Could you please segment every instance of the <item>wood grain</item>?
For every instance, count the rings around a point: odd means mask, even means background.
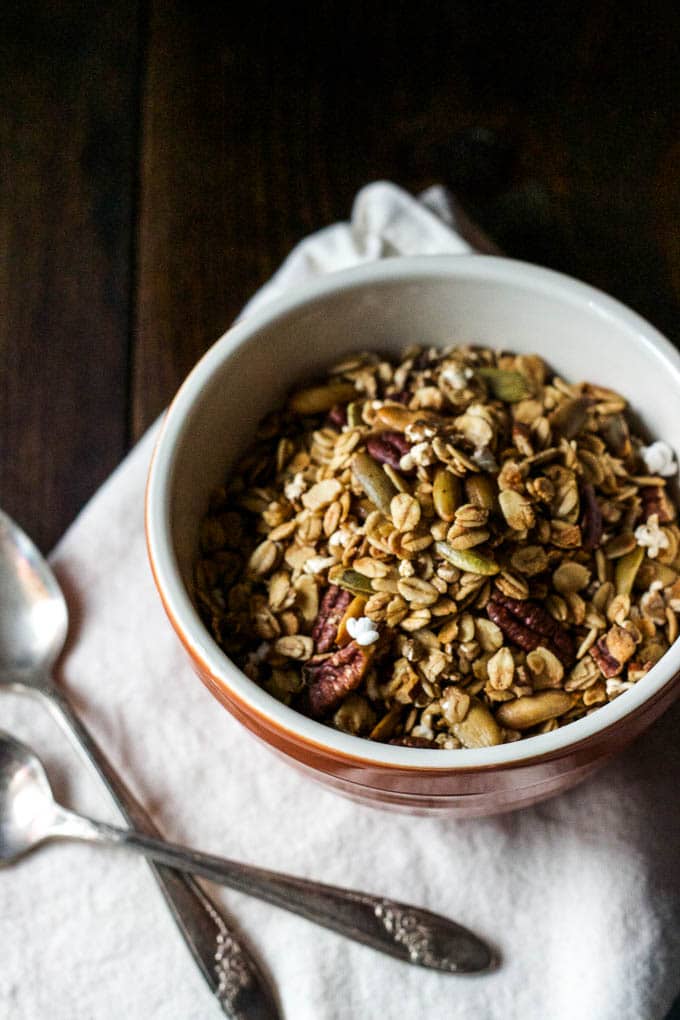
[[[0,30],[0,102],[3,112],[1,132],[0,221],[2,252],[0,294],[0,504],[23,525],[44,549],[48,549],[121,457],[126,447],[126,379],[128,355],[131,233],[135,173],[137,61],[137,15],[134,3],[121,3],[108,11],[74,2],[51,4],[4,5]]]
[[[477,1],[371,4],[320,0],[295,18],[290,7],[256,1],[219,10],[183,0],[111,0],[95,6],[72,0],[49,4],[5,2],[0,22],[0,501],[47,550],[127,449],[160,412],[192,365],[303,235],[348,215],[356,191],[371,179],[388,178],[415,192],[439,180],[448,184],[491,237],[510,255],[558,268],[605,289],[641,312],[675,341],[680,340],[680,253],[679,10],[676,3],[622,6],[610,0],[573,0],[557,5]],[[668,1020],[680,1020],[679,1002]]]
[[[2,359],[0,500],[46,543],[53,540],[126,449],[158,415],[198,357],[220,335],[301,236],[350,214],[353,196],[368,181],[387,177],[415,192],[438,180],[448,183],[487,232],[511,255],[553,266],[602,287],[636,308],[676,340],[680,302],[680,250],[678,246],[678,15],[673,4],[622,14],[611,0],[566,3],[553,10],[500,2],[491,18],[472,0],[449,5],[394,3],[389,17],[373,5],[320,1],[299,17],[256,0],[245,9],[197,9],[185,0],[115,0],[96,12],[71,0],[55,10],[36,3],[4,8],[2,100],[4,106],[0,227],[5,257],[0,272],[0,355]]]
[[[387,20],[369,5],[316,4],[301,20],[256,4],[245,12],[204,15],[178,0],[152,4],[144,114],[137,333],[133,385],[133,433],[137,437],[161,410],[191,366],[303,234],[349,215],[354,194],[367,181],[386,176],[416,191],[439,179],[449,183],[472,213],[507,253],[569,272],[616,295],[677,337],[677,257],[664,212],[677,206],[672,178],[662,162],[676,141],[677,18],[669,5],[656,22],[641,12],[620,19],[614,4],[571,3],[535,16],[529,35],[514,6],[501,4],[495,18],[484,18],[474,3],[422,6],[399,4]]]

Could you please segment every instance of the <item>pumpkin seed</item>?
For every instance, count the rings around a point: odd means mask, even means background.
[[[373,594],[374,590],[371,579],[353,569],[339,567],[330,569],[328,576],[330,582],[355,594],[362,595],[368,595]]]
[[[516,403],[532,395],[532,388],[526,377],[517,371],[484,367],[476,370],[476,375],[482,378],[495,398],[508,403]]]
[[[372,503],[388,517],[390,514],[391,499],[397,494],[397,490],[385,473],[382,468],[369,454],[363,452],[355,455],[352,461],[352,473],[357,480]]]
[[[618,595],[630,595],[638,571],[645,555],[645,549],[637,546],[631,551],[617,560],[615,572],[615,580],[616,590]]]
[[[461,486],[459,478],[445,467],[440,467],[436,472],[433,486],[432,497],[435,510],[439,517],[446,522],[454,520],[456,509],[460,502]]]
[[[357,427],[364,424],[362,414],[365,401],[352,401],[347,406],[347,424],[351,427]]]
[[[454,549],[447,541],[435,542],[435,549],[449,562],[460,569],[472,573],[482,575],[494,575],[500,571],[500,566],[492,559],[478,552],[470,550],[462,550]]]
[[[567,439],[572,439],[580,432],[587,421],[589,402],[582,398],[576,398],[562,402],[549,418],[551,425],[563,436]]]

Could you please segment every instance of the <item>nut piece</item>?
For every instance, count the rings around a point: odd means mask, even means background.
[[[274,648],[277,653],[297,660],[306,660],[310,658],[314,650],[314,643],[312,638],[298,634],[280,637],[275,643]]]
[[[551,690],[505,702],[500,705],[496,713],[496,719],[501,725],[522,731],[537,725],[542,722],[559,717],[569,710],[574,704],[573,696],[565,692]]]
[[[487,670],[490,685],[497,690],[506,690],[513,684],[515,668],[512,654],[508,648],[504,646],[497,651],[487,663]]]
[[[450,686],[444,692],[439,702],[444,718],[450,726],[463,721],[466,717],[470,708],[471,700],[470,696],[463,690],[455,686]]]
[[[351,593],[335,585],[331,585],[323,597],[317,618],[314,624],[311,634],[317,653],[324,653],[331,649],[335,641],[339,624],[348,606],[352,600]]]
[[[367,451],[374,460],[382,464],[386,464],[395,469],[399,469],[401,460],[404,455],[410,452],[411,445],[401,432],[393,431],[384,431],[374,435],[369,436],[366,441]]]
[[[385,516],[389,516],[392,498],[397,494],[396,488],[379,464],[368,453],[357,453],[352,460],[352,473],[370,500]]]
[[[303,677],[308,685],[307,700],[310,713],[314,718],[320,719],[336,709],[347,695],[358,687],[372,658],[372,646],[362,647],[353,641],[327,658],[318,656],[308,660],[303,667]]]
[[[354,735],[362,735],[371,730],[375,723],[375,713],[366,699],[359,694],[349,694],[334,714],[333,723],[336,728]]]
[[[535,689],[554,688],[560,687],[564,674],[564,668],[561,662],[548,648],[540,645],[535,649],[527,654],[527,665],[532,675]]]
[[[473,699],[463,721],[454,723],[451,727],[453,733],[465,748],[485,747],[492,746],[502,743],[503,739],[503,734],[496,720],[489,710],[478,699]]]
[[[376,415],[376,424],[390,430],[404,432],[406,428],[419,422],[435,421],[439,420],[437,416],[426,410],[410,410],[404,407],[392,405],[387,405],[380,408]]]
[[[620,626],[615,624],[606,634],[601,637],[591,649],[590,654],[598,665],[603,676],[608,679],[620,674],[626,662],[631,658],[635,651],[635,641],[629,631]]]
[[[508,638],[526,651],[534,651],[540,644],[552,651],[565,667],[569,667],[574,660],[574,644],[571,635],[540,605],[529,600],[518,600],[495,591],[486,606],[487,616],[497,624]]]

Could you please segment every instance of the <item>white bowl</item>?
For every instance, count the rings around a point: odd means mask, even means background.
[[[372,742],[331,729],[283,705],[250,680],[222,652],[204,626],[191,600],[190,585],[200,520],[206,512],[210,491],[223,481],[230,466],[246,450],[260,417],[282,402],[291,385],[314,377],[347,352],[376,348],[394,355],[409,343],[442,346],[458,341],[541,355],[555,371],[569,381],[589,380],[622,393],[649,434],[680,450],[680,354],[652,326],[611,297],[563,275],[512,260],[476,255],[393,258],[322,277],[238,321],[204,356],[181,387],[166,416],[149,475],[146,516],[150,560],[163,603],[199,674],[219,700],[255,733],[314,776],[357,798],[426,810],[442,808],[464,814],[489,813],[530,803],[572,785],[636,736],[662,712],[679,690],[680,646],[677,642],[635,687],[588,716],[552,732],[489,748],[453,750],[413,749]]]

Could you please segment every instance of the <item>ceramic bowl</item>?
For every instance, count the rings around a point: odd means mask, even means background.
[[[507,259],[476,256],[394,258],[323,277],[238,321],[205,355],[185,381],[167,412],[154,455],[147,485],[146,522],[150,563],[164,607],[198,674],[220,704],[263,741],[310,776],[347,795],[370,803],[418,812],[443,811],[463,816],[490,814],[527,805],[571,787],[627,745],[661,714],[678,692],[680,681],[680,641],[676,643],[636,686],[588,716],[554,731],[509,744],[480,749],[430,750],[385,745],[339,732],[285,706],[247,678],[220,649],[204,626],[192,602],[190,583],[200,521],[206,511],[209,495],[249,443],[260,417],[281,403],[291,386],[311,379],[348,352],[375,348],[395,355],[409,343],[442,346],[457,341],[541,354],[559,375],[573,381],[587,379],[625,394],[648,434],[680,450],[680,355],[652,326],[613,299],[564,275]]]

